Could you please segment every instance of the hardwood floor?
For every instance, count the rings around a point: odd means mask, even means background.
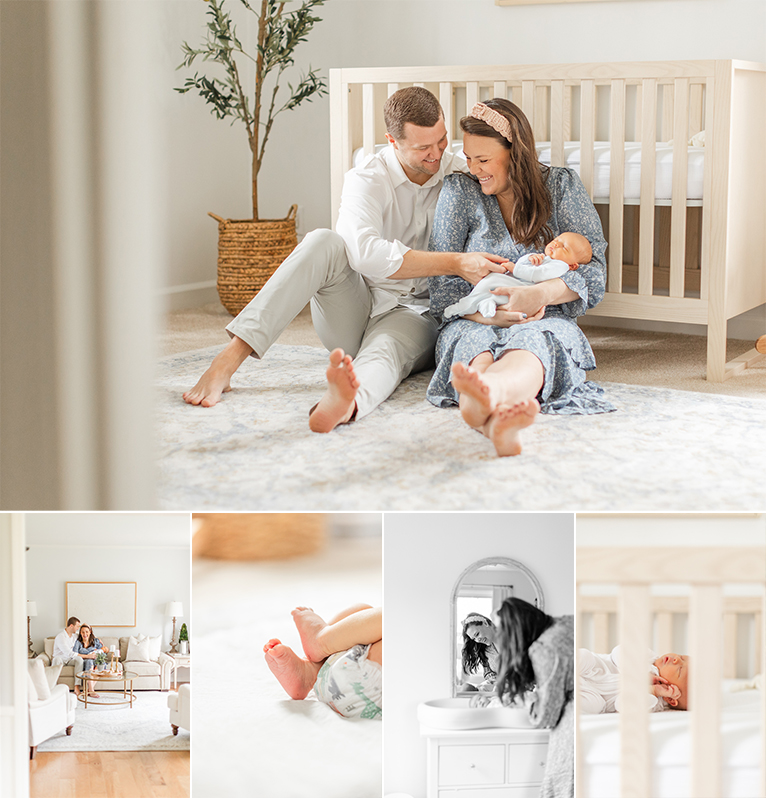
[[[83,796],[90,798],[187,798],[190,794],[190,755],[188,751],[155,751],[151,752],[64,752],[39,753],[30,764],[30,798],[73,798]]]

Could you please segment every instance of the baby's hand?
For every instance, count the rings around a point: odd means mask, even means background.
[[[538,254],[533,254],[529,256],[529,260],[531,264],[537,266],[542,265],[545,256],[542,254],[536,253]]]
[[[681,691],[679,686],[668,683],[667,684],[655,683],[652,687],[652,693],[657,697],[679,700],[681,696]]]
[[[515,263],[509,261],[508,263],[504,264],[506,268],[506,273],[509,274],[513,274]]]

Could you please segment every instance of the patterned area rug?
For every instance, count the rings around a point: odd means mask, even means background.
[[[71,735],[67,736],[64,730],[38,746],[39,752],[66,751],[133,751],[190,750],[190,731],[179,728],[177,737],[172,734],[167,703],[169,693],[157,691],[136,691],[133,707],[121,706],[84,707],[83,703],[78,701],[75,723]]]
[[[327,357],[319,348],[276,345],[262,362],[250,358],[233,378],[234,389],[214,408],[186,406],[180,395],[195,382],[221,347],[213,347],[164,358],[159,366],[158,411],[158,499],[162,509],[185,510],[578,510],[762,511],[766,506],[766,401],[619,384],[603,383],[618,412],[591,416],[542,416],[524,435],[524,454],[498,460],[489,441],[463,424],[457,409],[437,409],[424,398],[430,372],[410,377],[382,407],[364,419],[323,436],[309,432],[307,410],[321,397]]]

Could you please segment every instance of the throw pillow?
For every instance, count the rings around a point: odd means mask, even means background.
[[[52,692],[58,681],[63,666],[62,662],[49,667],[45,667],[44,671],[49,688]]]
[[[127,661],[138,662],[147,662],[151,661],[149,655],[149,639],[142,636],[141,640],[131,636],[128,643],[127,657]]]
[[[28,672],[35,689],[38,700],[46,700],[51,697],[51,693],[45,673],[44,665],[42,659],[32,659],[28,661]]]
[[[158,661],[161,651],[162,637],[160,634],[159,636],[146,638],[149,642],[149,656],[152,661]]]
[[[28,670],[28,698],[29,702],[38,700],[38,698],[35,685],[32,679],[31,674]]]

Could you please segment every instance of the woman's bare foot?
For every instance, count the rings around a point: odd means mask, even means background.
[[[332,431],[337,425],[350,421],[356,407],[355,398],[360,384],[355,374],[351,357],[338,348],[332,351],[330,355],[330,362],[326,374],[328,384],[325,394],[310,414],[309,421],[310,429],[315,432],[326,433]]]
[[[326,622],[311,609],[304,607],[297,607],[291,613],[300,636],[302,645],[307,658],[313,662],[320,662],[332,653],[324,650],[320,638],[322,630],[327,626]]]
[[[288,647],[284,645],[277,639],[272,639],[264,646],[265,660],[269,668],[290,697],[297,700],[304,699],[314,686],[319,668],[319,665],[300,658]]]
[[[459,362],[452,365],[452,385],[460,395],[459,404],[461,415],[468,425],[475,428],[481,428],[487,421],[495,408],[491,396],[489,387],[478,371]]]
[[[231,390],[230,381],[231,377],[248,356],[254,352],[252,348],[241,339],[235,336],[223,351],[218,354],[193,388],[183,394],[183,398],[186,403],[207,407],[211,407],[218,403],[223,393]]]
[[[494,444],[498,456],[514,456],[521,453],[520,430],[531,425],[540,411],[540,406],[536,399],[531,399],[508,406],[502,405],[492,414],[484,427],[483,432]]]

